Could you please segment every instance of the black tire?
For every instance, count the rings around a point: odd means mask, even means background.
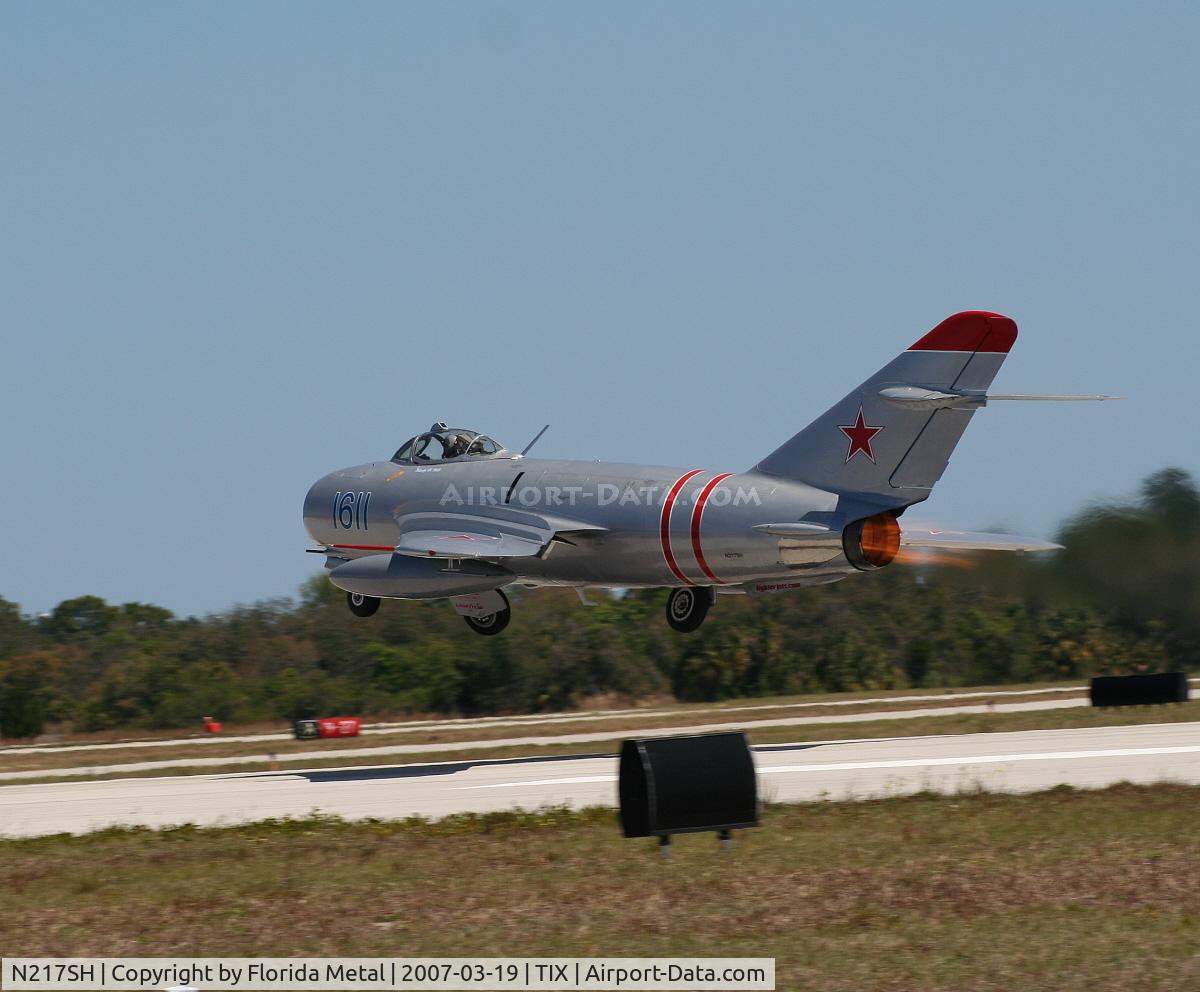
[[[711,605],[712,599],[711,591],[704,587],[684,587],[672,590],[667,601],[666,614],[668,623],[673,630],[686,633],[695,631],[703,622]]]
[[[381,602],[381,598],[365,596],[355,593],[347,593],[347,601],[350,611],[357,617],[365,618],[374,615],[379,609]]]
[[[507,627],[511,618],[511,609],[505,609],[481,618],[476,618],[464,616],[465,621],[469,627],[477,633],[484,636],[491,636],[499,633]]]
[[[463,615],[464,620],[471,629],[482,636],[491,636],[502,632],[508,625],[511,619],[511,609],[506,596],[499,590],[495,590],[504,602],[503,608],[491,614],[477,618]]]

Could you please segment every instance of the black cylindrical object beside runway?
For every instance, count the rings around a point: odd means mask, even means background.
[[[756,775],[748,740],[743,732],[726,733],[624,741],[619,762],[619,795],[622,827],[625,837],[664,836],[685,832],[722,831],[759,825]]]
[[[1151,705],[1184,702],[1189,700],[1189,685],[1186,673],[1180,672],[1097,677],[1091,680],[1089,693],[1091,705],[1095,707],[1106,707],[1136,705]]]

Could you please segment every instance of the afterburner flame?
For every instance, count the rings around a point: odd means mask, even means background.
[[[889,511],[856,521],[848,526],[843,535],[843,548],[847,559],[855,569],[868,571],[883,567],[891,563],[899,553],[901,532],[895,515]]]
[[[863,521],[860,539],[860,545],[863,557],[867,562],[876,567],[883,567],[895,560],[900,548],[900,528],[894,515],[890,513],[880,513]]]
[[[979,564],[978,559],[968,556],[965,552],[949,553],[927,550],[916,550],[907,548],[901,550],[894,559],[895,564],[911,566],[933,566],[955,568],[965,570],[971,570],[977,568]]]

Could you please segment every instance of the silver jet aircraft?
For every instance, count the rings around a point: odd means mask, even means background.
[[[902,527],[898,520],[907,508],[928,498],[975,411],[998,399],[1104,399],[1096,397],[990,395],[986,392],[1018,335],[1013,320],[990,312],[965,312],[951,316],[750,469],[737,471],[527,458],[509,450],[488,435],[439,423],[402,445],[390,459],[336,471],[313,484],[304,503],[304,522],[336,586],[346,591],[350,610],[363,618],[376,612],[382,599],[448,599],[475,632],[498,634],[511,620],[505,587],[569,586],[586,602],[585,587],[670,587],[666,621],[678,632],[696,631],[719,594],[768,594],[838,581],[854,573],[886,567],[905,549],[1039,551],[1058,545],[1006,535],[935,531]]]

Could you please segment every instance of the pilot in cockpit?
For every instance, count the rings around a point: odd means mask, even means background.
[[[468,440],[459,434],[452,434],[447,436],[444,442],[444,452],[443,457],[446,459],[451,459],[463,454],[467,451],[468,445]]]

